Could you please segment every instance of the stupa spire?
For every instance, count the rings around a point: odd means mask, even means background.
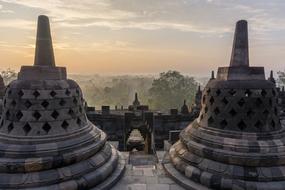
[[[215,79],[215,76],[214,71],[211,71],[211,79]]]
[[[139,106],[140,104],[139,100],[138,99],[138,93],[136,91],[135,96],[135,100],[133,102],[133,106]]]
[[[52,42],[51,34],[50,29],[49,19],[48,17],[44,15],[40,15],[38,18],[37,34],[36,43],[35,57],[34,62],[34,66],[40,66],[55,67],[55,62],[53,49]]]
[[[236,23],[236,27],[235,31],[233,44],[232,51],[231,59],[230,63],[230,67],[237,67],[244,66],[248,67],[249,65],[249,60],[248,41],[248,32],[247,21],[245,20],[241,20]]]

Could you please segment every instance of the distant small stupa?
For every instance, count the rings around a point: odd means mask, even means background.
[[[135,100],[133,102],[133,106],[136,107],[140,106],[140,103],[138,99],[138,95],[136,91],[135,96]]]

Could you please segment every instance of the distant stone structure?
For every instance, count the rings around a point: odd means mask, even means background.
[[[210,80],[203,91],[202,102],[202,106],[199,117],[180,133],[180,139],[170,149],[164,160],[164,167],[169,174],[180,184],[187,189],[194,189],[198,190],[215,189],[224,190],[228,189],[241,190],[250,190],[254,189],[259,190],[267,189],[282,190],[285,186],[285,175],[284,171],[285,161],[285,131],[280,122],[278,107],[278,93],[272,80],[266,80],[263,67],[249,67],[248,49],[247,21],[242,20],[237,22],[230,65],[229,67],[219,67],[217,77]]]
[[[113,141],[119,141],[119,150],[128,150],[126,142],[129,137],[129,135],[133,129],[137,129],[138,124],[139,122],[141,127],[140,129],[141,133],[144,138],[148,135],[152,135],[148,137],[148,148],[159,150],[162,150],[164,147],[164,141],[167,140],[173,141],[169,138],[171,137],[171,132],[184,129],[187,125],[197,117],[198,117],[200,107],[199,105],[195,106],[195,112],[189,110],[185,100],[180,112],[176,109],[171,109],[169,114],[158,112],[160,111],[149,110],[148,105],[141,105],[141,104],[138,98],[138,94],[136,92],[135,97],[132,105],[128,106],[128,109],[120,109],[116,108],[111,110],[109,106],[102,106],[101,110],[97,110],[93,107],[87,107],[87,115],[88,119],[94,123],[97,126],[108,134],[108,140]],[[199,100],[200,95],[196,95],[196,103],[201,102],[201,99]],[[145,123],[150,124],[152,126],[148,129],[145,128]],[[201,90],[196,93],[200,94]],[[146,151],[151,153],[151,150]]]
[[[189,114],[189,109],[187,105],[186,106],[186,101],[185,99],[181,108],[181,112],[180,110],[181,114]]]
[[[279,102],[280,117],[285,119],[285,91],[284,86],[280,89],[281,88],[276,89],[278,90],[278,95],[279,99],[278,102],[279,100],[278,104]]]
[[[4,99],[3,98],[5,94],[5,86],[4,81],[1,75],[0,76],[0,99]]]
[[[133,102],[133,106],[136,107],[140,106],[140,101],[138,99],[138,95],[139,94],[135,93],[135,100]]]
[[[106,142],[107,138],[106,134],[91,123],[86,117],[81,89],[75,81],[66,78],[66,69],[63,67],[56,67],[55,64],[48,17],[44,16],[39,16],[38,21],[38,27],[36,43],[36,52],[34,66],[22,66],[21,70],[18,75],[18,79],[10,83],[7,88],[4,100],[4,108],[2,117],[0,123],[0,189],[24,189],[71,190],[96,189],[105,190],[110,189],[119,178],[123,172],[125,163],[121,157],[120,153],[112,146]]]
[[[0,76],[0,115],[2,113],[3,99],[3,98],[5,94],[5,87],[6,89],[4,82],[4,81],[1,75]]]

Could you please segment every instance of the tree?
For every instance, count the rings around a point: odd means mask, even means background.
[[[152,86],[149,90],[150,99],[149,100],[150,106],[154,109],[167,110],[171,108],[178,108],[178,106],[183,104],[183,100],[185,99],[189,105],[193,102],[195,94],[197,88],[197,84],[194,79],[193,77],[184,76],[177,71],[169,71],[167,72],[160,73],[160,74],[159,78],[154,80],[152,84]]]

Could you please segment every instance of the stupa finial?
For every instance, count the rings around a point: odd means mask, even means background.
[[[55,62],[53,49],[52,42],[51,34],[50,29],[49,19],[48,17],[44,15],[40,15],[38,18],[37,34],[36,43],[35,57],[34,62],[34,66],[40,66],[55,67]]]
[[[230,67],[235,67],[244,66],[248,67],[249,65],[249,60],[248,41],[248,32],[247,21],[245,20],[241,20],[236,23],[236,27],[234,37],[232,52],[230,64]]]
[[[140,104],[139,100],[138,99],[138,93],[136,91],[135,96],[135,100],[133,102],[133,106],[139,106]]]

